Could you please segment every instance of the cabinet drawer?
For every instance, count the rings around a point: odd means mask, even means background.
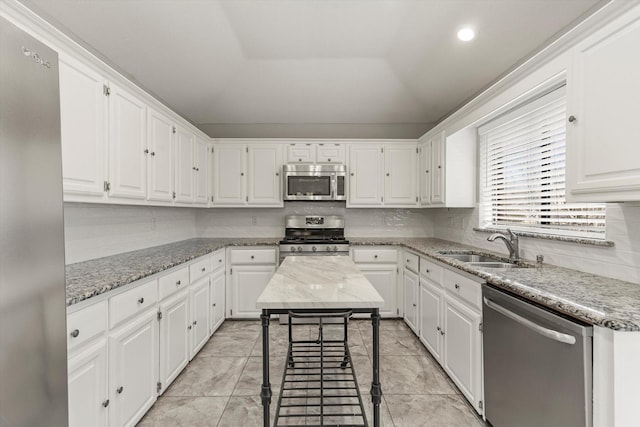
[[[397,264],[397,251],[393,249],[355,248],[353,250],[353,258],[355,263],[390,263]]]
[[[448,269],[444,269],[443,276],[444,287],[452,294],[467,302],[477,309],[481,309],[481,287],[480,283],[456,273]]]
[[[211,272],[211,268],[209,256],[205,256],[200,258],[193,263],[189,267],[189,272],[190,282],[193,283]]]
[[[224,249],[220,249],[212,254],[210,258],[211,262],[211,271],[214,271],[219,269],[220,268],[224,268],[225,264],[225,251]]]
[[[276,250],[271,248],[266,248],[264,249],[235,249],[231,251],[231,264],[276,264]]]
[[[105,300],[98,303],[91,305],[71,314],[67,318],[67,347],[70,350],[98,335],[103,334],[107,328],[107,301]]]
[[[440,285],[442,284],[443,267],[442,267],[427,259],[421,256],[420,261],[420,274],[425,277],[431,280],[431,281]]]
[[[113,297],[109,301],[110,327],[112,328],[122,321],[143,311],[154,306],[158,300],[157,291],[157,281],[154,280],[135,287],[123,293]]]
[[[186,288],[189,284],[189,269],[185,267],[159,278],[159,300],[162,300],[167,297],[178,291]]]
[[[417,273],[419,272],[419,256],[416,255],[412,253],[404,251],[404,266],[410,270]]]

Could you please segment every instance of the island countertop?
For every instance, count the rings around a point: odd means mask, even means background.
[[[261,309],[325,309],[380,308],[384,306],[384,300],[350,258],[345,256],[288,256],[269,282],[257,301],[256,306]]]

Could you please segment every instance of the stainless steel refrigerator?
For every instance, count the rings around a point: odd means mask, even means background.
[[[63,216],[58,65],[57,53],[26,34],[4,19],[0,17],[0,427],[66,426],[67,419],[66,305],[65,299]]]

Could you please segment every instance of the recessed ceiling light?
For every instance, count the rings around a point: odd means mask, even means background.
[[[463,28],[458,31],[457,36],[459,40],[467,42],[468,41],[472,40],[475,36],[475,32],[470,28]]]

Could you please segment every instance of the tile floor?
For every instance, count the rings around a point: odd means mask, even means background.
[[[165,392],[141,421],[139,426],[191,426],[248,427],[262,425],[262,409],[259,393],[262,373],[261,362],[261,329],[258,321],[226,321],[200,352]],[[381,425],[385,427],[418,427],[425,426],[468,427],[485,426],[443,371],[402,320],[382,320],[380,335],[381,381],[383,393]],[[372,421],[369,390],[371,381],[371,325],[369,320],[353,320],[349,327],[349,346],[368,419]],[[287,349],[287,327],[272,320],[270,330],[272,401],[272,421],[279,392]],[[295,339],[316,338],[317,326],[295,326]],[[342,326],[333,325],[325,328],[325,339],[342,337]],[[318,423],[318,417],[307,416],[307,424]]]

